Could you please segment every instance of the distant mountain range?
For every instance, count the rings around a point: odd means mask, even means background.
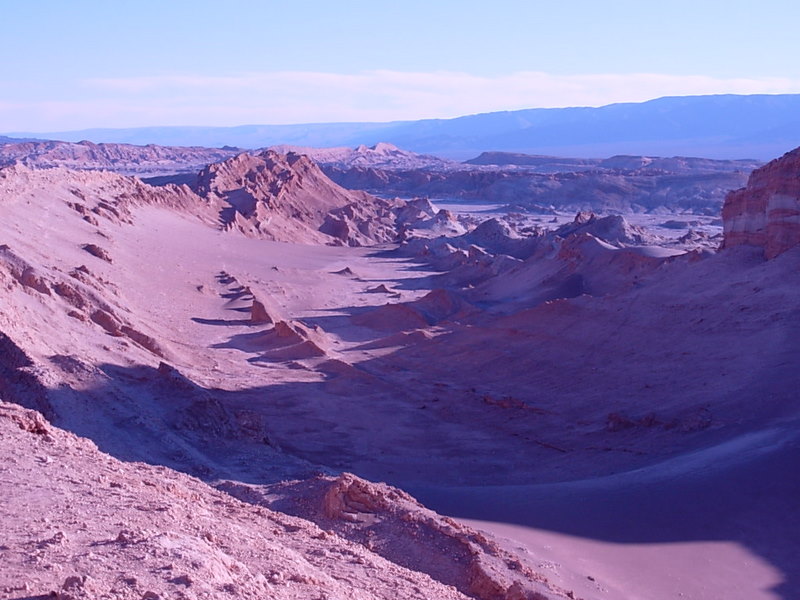
[[[23,142],[40,141],[36,138],[14,137],[9,137],[0,135],[0,144],[19,143]]]
[[[500,151],[575,157],[605,157],[617,154],[668,156],[678,155],[728,159],[735,158],[770,159],[800,145],[800,94],[786,95],[724,95],[665,97],[641,103],[623,103],[594,108],[586,107],[522,110],[486,113],[455,118],[381,123],[337,123],[282,125],[246,125],[234,127],[151,127],[124,129],[91,129],[79,131],[43,133],[7,133],[13,137],[31,137],[62,140],[191,146],[257,148],[280,144],[317,147],[371,145],[388,142],[412,151],[459,159],[471,158],[485,151]]]

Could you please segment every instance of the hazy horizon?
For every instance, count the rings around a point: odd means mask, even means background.
[[[279,123],[253,122],[226,125],[207,125],[200,123],[182,125],[162,124],[148,124],[131,127],[88,127],[79,129],[28,131],[0,131],[0,135],[12,136],[25,134],[74,133],[97,131],[135,130],[150,129],[229,129],[253,127],[283,127],[329,125],[382,125],[398,123],[411,123],[419,121],[436,120],[453,120],[462,118],[501,113],[510,113],[528,110],[551,110],[577,108],[601,108],[618,105],[641,104],[671,98],[692,98],[722,96],[769,96],[800,95],[800,91],[798,94],[694,94],[678,96],[661,96],[637,102],[614,102],[598,106],[578,105],[559,107],[531,107],[511,110],[501,109],[494,111],[485,111],[467,114],[461,114],[450,117],[437,117],[417,119],[399,119],[388,121],[330,121]]]

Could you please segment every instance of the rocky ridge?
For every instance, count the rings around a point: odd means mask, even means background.
[[[599,212],[630,212],[718,214],[727,190],[743,185],[747,177],[746,171],[702,171],[683,170],[676,172],[659,169],[648,170],[602,169],[544,173],[495,167],[476,167],[451,170],[405,169],[383,169],[372,167],[347,167],[324,166],[323,170],[334,181],[346,188],[404,197],[423,196],[434,198],[459,198],[464,200],[506,204],[512,210],[547,213],[587,210]]]
[[[305,241],[323,243],[332,239],[341,244],[356,245],[392,241],[397,235],[394,213],[402,206],[402,202],[379,199],[364,192],[346,190],[335,184],[307,156],[291,153],[284,155],[268,150],[255,155],[243,153],[225,161],[210,165],[200,172],[193,187],[197,194],[219,208],[219,220],[223,227],[240,231],[246,235],[279,241]]]
[[[717,160],[705,158],[680,156],[670,157],[639,156],[633,155],[618,155],[603,159],[597,158],[572,158],[524,154],[505,152],[484,152],[479,156],[464,162],[464,164],[481,166],[517,167],[544,173],[569,172],[588,170],[613,171],[657,171],[678,173],[699,172],[749,172],[764,164],[760,161],[744,159],[740,160]]]
[[[63,199],[91,225],[97,225],[99,217],[119,221],[130,221],[130,207],[136,205],[164,205],[227,230],[235,230],[248,236],[277,241],[338,244],[356,246],[394,241],[402,228],[413,224],[403,201],[380,199],[363,192],[346,190],[329,180],[311,160],[298,154],[281,155],[271,151],[255,155],[242,153],[221,162],[211,164],[190,179],[191,185],[167,183],[150,185],[137,178],[106,172],[77,171],[60,167],[39,169],[17,164],[0,168],[0,194],[21,197],[52,193]],[[430,214],[421,214],[419,218],[430,218]]]
[[[0,139],[0,165],[6,165],[18,162],[32,168],[65,167],[76,170],[106,170],[128,175],[153,176],[159,174],[197,171],[210,163],[220,161],[233,156],[238,152],[236,148],[217,148],[162,146],[151,144],[144,146],[125,144],[102,143],[96,144],[85,140],[77,143],[57,141],[36,141],[3,143]]]
[[[459,163],[431,155],[420,154],[401,149],[392,144],[381,142],[372,146],[360,145],[356,147],[317,148],[286,145],[271,146],[270,149],[282,153],[296,153],[306,155],[319,165],[341,168],[349,168],[354,167],[388,169],[394,170],[415,168],[441,170],[457,168]]]

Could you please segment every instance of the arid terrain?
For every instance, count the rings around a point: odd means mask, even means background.
[[[122,599],[227,598],[556,600],[783,599],[800,597],[800,482],[792,475],[800,465],[800,148],[770,163],[617,157],[606,161],[489,155],[470,165],[409,153],[388,144],[350,149],[277,148],[249,151],[31,142],[0,146],[6,165],[0,169],[0,477],[0,598]]]
[[[589,210],[620,214],[652,213],[659,214],[682,213],[718,217],[726,192],[745,185],[749,173],[763,163],[751,160],[715,160],[675,157],[667,159],[642,156],[615,156],[608,159],[566,159],[557,157],[524,155],[498,152],[486,153],[463,163],[432,161],[429,157],[414,155],[385,144],[374,147],[382,151],[366,148],[346,156],[315,152],[310,154],[334,181],[346,187],[366,190],[383,195],[418,196],[504,204],[507,211],[527,213],[550,213]]]

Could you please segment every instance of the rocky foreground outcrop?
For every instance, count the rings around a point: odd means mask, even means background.
[[[749,245],[763,248],[765,258],[770,259],[777,256],[800,243],[800,147],[752,172],[746,187],[728,193],[722,212],[724,232],[724,247],[729,248],[741,245]]]
[[[3,467],[3,495],[0,507],[3,535],[0,547],[0,599],[49,598],[64,600],[219,599],[351,599],[368,600],[401,598],[467,600],[467,596],[448,583],[390,561],[361,545],[305,520],[239,501],[192,478],[163,467],[121,462],[99,451],[92,442],[51,426],[40,414],[0,400],[0,463]]]
[[[575,597],[573,593],[555,586],[541,573],[535,571],[483,534],[447,517],[441,516],[419,504],[415,499],[401,490],[382,483],[372,483],[346,472],[336,477],[322,476],[298,482],[287,482],[276,485],[270,491],[273,498],[285,497],[274,502],[281,511],[308,519],[328,531],[362,546],[394,563],[419,573],[424,573],[476,600],[550,600]],[[233,486],[232,494],[247,494],[248,488]],[[257,491],[252,499],[259,503]]]

